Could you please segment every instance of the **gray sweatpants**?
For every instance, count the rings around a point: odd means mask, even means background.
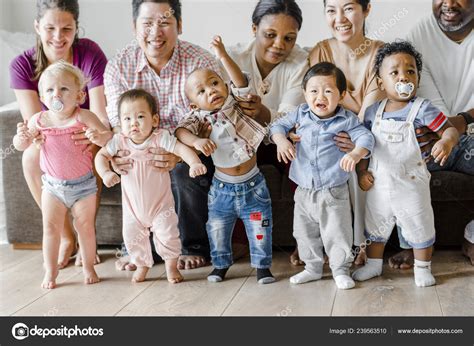
[[[348,185],[344,184],[335,187],[318,191],[298,187],[295,193],[294,228],[293,235],[297,242],[300,259],[306,263],[305,269],[312,273],[322,273],[324,261],[323,256],[323,245],[329,258],[330,266],[334,277],[341,275],[349,275],[349,269],[354,258],[351,249],[353,238],[351,214]]]

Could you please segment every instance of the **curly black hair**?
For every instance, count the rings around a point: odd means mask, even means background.
[[[374,69],[375,74],[380,77],[379,72],[384,59],[389,56],[399,53],[404,53],[413,56],[415,60],[419,79],[422,69],[422,56],[413,46],[410,42],[406,41],[394,41],[396,42],[386,43],[380,47],[377,53],[375,58]]]

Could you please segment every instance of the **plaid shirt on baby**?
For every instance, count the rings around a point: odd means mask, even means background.
[[[232,91],[229,95],[223,107],[218,111],[211,112],[202,110],[190,112],[186,118],[179,123],[178,128],[186,128],[193,134],[197,135],[202,124],[207,120],[212,125],[211,138],[216,144],[219,151],[219,147],[234,150],[226,155],[213,156],[214,161],[219,157],[221,162],[214,162],[217,167],[232,166],[244,162],[255,155],[260,144],[267,134],[267,129],[254,120],[243,113],[237,101],[242,97],[252,92],[251,88],[236,88],[232,87]],[[233,145],[228,145],[230,140]],[[222,158],[227,156],[227,160]],[[230,124],[232,129],[227,126]]]

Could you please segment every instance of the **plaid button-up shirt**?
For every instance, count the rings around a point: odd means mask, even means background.
[[[209,52],[198,46],[185,41],[178,40],[171,58],[158,75],[149,64],[143,51],[136,43],[132,43],[108,62],[104,75],[104,84],[107,103],[107,113],[112,128],[120,125],[117,105],[118,99],[122,93],[131,89],[140,88],[146,90],[154,96],[158,104],[160,119],[160,127],[173,132],[179,122],[189,110],[189,103],[184,91],[185,82],[189,74],[197,68],[209,68],[220,74],[219,66],[213,57]]]

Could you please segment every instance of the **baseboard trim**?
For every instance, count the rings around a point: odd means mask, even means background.
[[[42,243],[13,243],[12,246],[14,250],[41,250],[42,248]]]

